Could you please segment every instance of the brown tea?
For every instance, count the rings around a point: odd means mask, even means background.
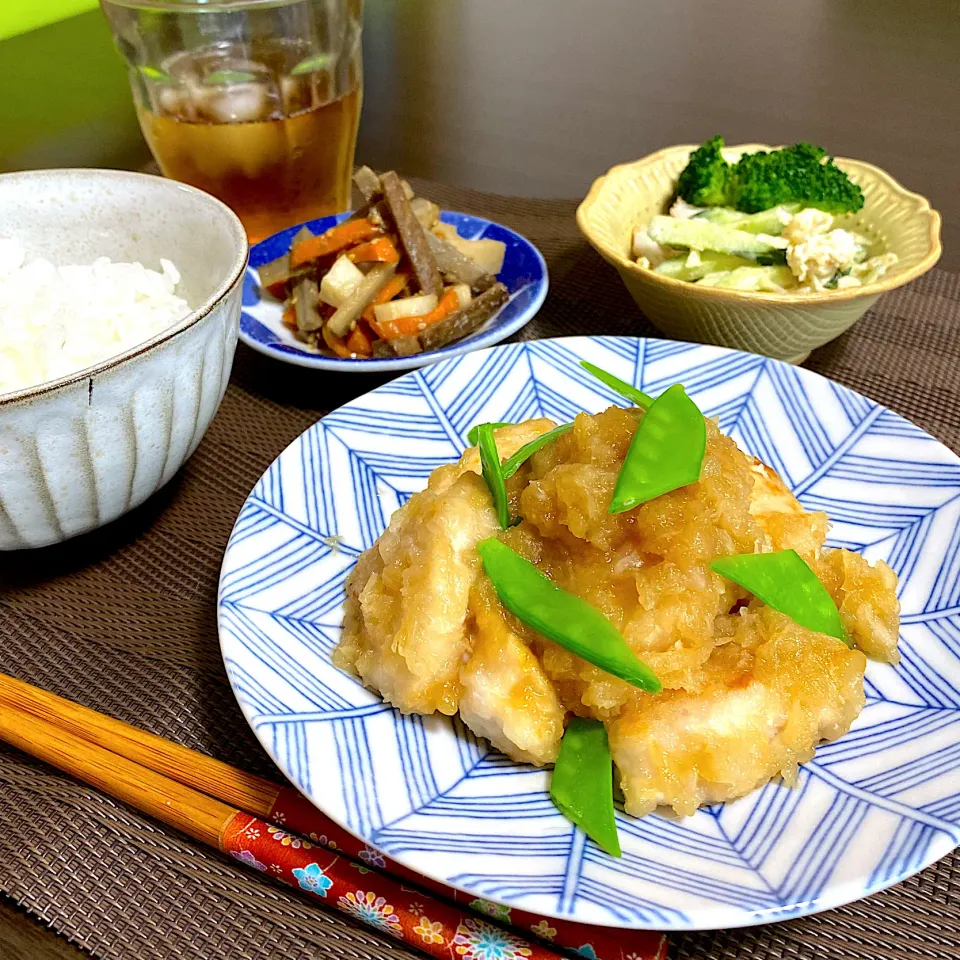
[[[359,78],[351,91],[332,99],[330,77],[323,73],[285,74],[285,50],[259,50],[256,59],[225,58],[223,49],[205,57],[180,57],[166,68],[178,84],[156,85],[148,107],[141,102],[138,112],[143,133],[164,174],[209,192],[227,203],[241,218],[252,243],[293,224],[347,209],[350,203],[350,182],[361,103]]]

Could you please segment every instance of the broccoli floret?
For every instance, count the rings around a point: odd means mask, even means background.
[[[826,156],[826,150],[808,143],[799,143],[781,150],[744,155],[733,169],[731,198],[736,209],[750,213],[759,212],[781,204],[796,202],[834,214],[859,211],[863,206],[864,198],[860,188]]]
[[[679,178],[677,192],[685,201],[701,206],[730,206],[747,213],[757,213],[782,204],[799,203],[835,214],[860,211],[864,203],[863,193],[820,147],[804,143],[774,151],[745,154],[736,165],[728,164],[721,155],[722,137],[714,137],[695,151]]]
[[[680,175],[677,186],[677,194],[688,203],[698,206],[718,206],[726,204],[730,174],[733,169],[722,156],[721,149],[723,145],[723,137],[717,136],[703,144],[691,154],[687,165]]]

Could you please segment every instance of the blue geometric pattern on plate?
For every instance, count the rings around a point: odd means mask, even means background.
[[[548,289],[547,267],[540,252],[526,238],[499,224],[467,214],[441,211],[441,220],[456,227],[460,235],[467,239],[489,238],[506,243],[504,263],[498,278],[508,289],[511,298],[498,313],[472,335],[440,349],[412,356],[378,360],[348,360],[324,355],[306,348],[282,323],[282,305],[260,289],[256,268],[277,259],[289,251],[292,239],[302,226],[291,227],[258,243],[251,248],[249,265],[244,280],[240,334],[241,340],[254,349],[269,356],[301,366],[344,372],[385,372],[411,369],[499,343],[526,325],[540,309]],[[309,221],[306,225],[317,235],[348,218],[349,212]]]
[[[732,927],[798,916],[838,905],[892,885],[946,854],[960,842],[960,557],[960,459],[914,425],[862,396],[802,368],[710,346],[628,338],[573,338],[508,345],[446,361],[400,378],[333,411],[285,450],[260,480],[240,513],[225,556],[219,596],[220,635],[228,675],[246,718],[283,772],[331,818],[410,867],[487,899],[545,914],[601,924],[670,930]],[[372,544],[392,514],[437,466],[460,455],[468,428],[479,421],[512,421],[542,415],[566,422],[582,409],[595,413],[621,400],[577,366],[584,357],[653,394],[682,381],[697,403],[746,449],[774,467],[810,509],[827,510],[833,522],[830,542],[889,562],[899,575],[902,624],[899,667],[870,663],[866,678],[866,707],[851,731],[802,768],[796,790],[772,783],[737,802],[705,809],[685,820],[617,815],[624,857],[612,860],[556,813],[547,795],[548,773],[507,760],[449,717],[402,716],[329,663],[340,630],[344,581],[359,553]]]

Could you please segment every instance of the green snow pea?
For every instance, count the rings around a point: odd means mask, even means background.
[[[572,428],[574,424],[570,423],[561,425],[543,434],[519,448],[515,453],[502,464],[502,472],[505,480],[513,476],[524,462],[535,453]]]
[[[476,433],[474,442],[478,444],[483,476],[490,490],[501,526],[505,529],[520,522],[519,518],[511,520],[509,513],[509,502],[505,486],[505,480],[513,476],[519,468],[528,458],[568,430],[572,428],[573,424],[559,426],[524,445],[501,465],[493,432],[498,426],[511,425],[490,423],[491,424],[479,424],[471,430],[468,440],[472,439]]]
[[[483,477],[489,487],[500,525],[506,530],[510,525],[509,503],[499,457],[493,432],[494,426],[490,424],[480,424],[478,431],[478,443]]]
[[[478,444],[479,438],[479,429],[485,424],[476,424],[471,429],[466,436],[467,442],[470,446],[474,446]],[[515,425],[508,422],[495,422],[490,424],[491,427],[495,429],[507,426]]]
[[[706,426],[702,413],[687,395],[682,385],[676,383],[655,399],[640,421],[618,476],[608,512],[614,514],[624,512],[666,493],[696,482],[699,478],[706,449]]]
[[[580,365],[596,378],[640,408],[647,409],[653,402],[653,398],[628,383],[587,361],[581,361]]]
[[[502,604],[527,626],[585,660],[641,689],[651,693],[659,693],[663,688],[652,670],[637,658],[615,626],[598,610],[586,601],[554,584],[533,565],[494,536],[478,543],[478,550],[485,571],[492,583]]]
[[[601,721],[574,717],[566,729],[552,776],[550,792],[551,798],[562,814],[579,827],[605,851],[616,858],[621,856],[614,813],[612,790],[612,762],[606,729]]]
[[[792,549],[775,552],[734,555],[716,558],[710,564],[712,570],[743,587],[771,608],[789,617],[802,626],[831,636],[851,645],[844,629],[838,609],[826,588],[806,562]]]

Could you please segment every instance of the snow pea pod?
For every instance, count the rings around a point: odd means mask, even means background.
[[[621,853],[615,819],[612,792],[612,762],[606,729],[601,721],[574,717],[566,729],[552,776],[550,792],[551,798],[562,814],[580,828],[603,849],[613,857],[620,857]]]
[[[832,636],[851,645],[844,629],[838,609],[826,588],[806,562],[792,549],[774,552],[734,555],[716,558],[710,563],[711,569],[747,590],[771,608],[786,615],[802,626]]]
[[[695,482],[699,479],[706,448],[706,426],[702,413],[687,395],[682,385],[676,383],[655,399],[640,421],[618,476],[608,512],[614,514],[624,512],[659,496]]]
[[[466,438],[469,445],[474,446],[478,444],[479,438],[479,429],[485,424],[476,424],[469,431]],[[490,424],[491,427],[495,429],[507,426],[511,426],[515,424],[508,422],[495,422]]]
[[[509,503],[499,457],[493,432],[494,424],[480,424],[478,432],[478,443],[483,477],[490,491],[501,527],[506,530],[510,525]]]
[[[653,398],[623,380],[587,361],[581,361],[580,365],[597,379],[642,409],[648,408],[653,402]]]
[[[502,464],[502,472],[505,480],[513,476],[526,460],[531,456],[560,436],[572,429],[573,423],[561,425],[543,434],[519,448],[515,453]]]
[[[485,571],[495,589],[502,604],[527,626],[585,660],[647,692],[659,693],[663,688],[652,670],[637,658],[615,626],[598,610],[582,598],[555,585],[533,565],[494,536],[478,543],[478,551]]]

